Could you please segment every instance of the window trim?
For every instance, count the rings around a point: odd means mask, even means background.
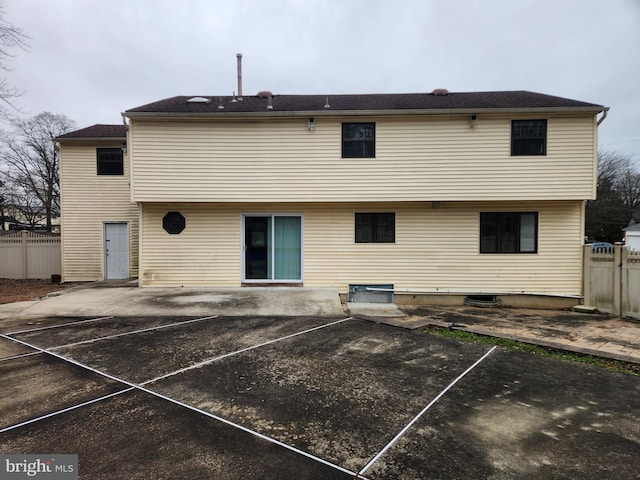
[[[341,127],[341,158],[376,158],[376,122],[342,122]],[[370,139],[353,139],[345,138],[345,131],[346,127],[351,125],[368,125],[372,127],[373,133],[373,137]],[[346,154],[345,149],[345,142],[360,143],[371,143],[372,146],[371,151],[371,155],[354,155]]]
[[[397,217],[396,212],[355,212],[354,217],[354,243],[359,244],[396,244]],[[377,236],[378,222],[379,215],[393,215],[392,227],[393,225],[392,240],[376,240]],[[362,238],[362,234],[358,235],[358,216],[363,215],[371,216],[372,222],[370,226],[371,230],[371,238],[370,240]]]
[[[100,147],[96,149],[96,174],[99,176],[124,176],[124,153],[121,147]],[[114,153],[119,151],[120,155],[120,159],[121,173],[109,173],[101,172],[100,168],[101,160],[101,154],[106,153]],[[112,163],[117,163],[115,162],[109,162]]]
[[[548,147],[548,119],[511,119],[511,156],[546,156]],[[514,127],[517,122],[542,122],[544,125],[544,136],[514,136]],[[521,153],[517,152],[514,146],[517,140],[542,140],[542,152],[536,153]]]
[[[488,254],[508,255],[521,254],[529,255],[538,253],[539,241],[539,212],[535,211],[486,211],[479,214],[479,253],[483,255]],[[517,228],[518,234],[515,239],[516,247],[516,251],[500,251],[501,244],[500,233],[497,231],[501,222],[508,216],[517,216]],[[496,216],[497,225],[496,230],[495,251],[488,251],[483,248],[483,218],[490,215]],[[521,220],[524,215],[534,215],[534,245],[533,250],[523,251],[521,246],[522,240],[522,225]]]

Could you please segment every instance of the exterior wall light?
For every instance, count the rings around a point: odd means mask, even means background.
[[[307,127],[310,131],[314,130],[315,126],[315,118],[313,117],[309,117],[306,121],[306,125]]]

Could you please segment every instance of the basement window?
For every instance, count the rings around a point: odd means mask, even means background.
[[[97,148],[97,175],[124,175],[123,160],[123,152],[121,148]]]

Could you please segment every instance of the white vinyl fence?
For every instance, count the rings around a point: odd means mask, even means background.
[[[24,231],[19,231],[0,235],[0,278],[23,279],[49,279],[53,275],[61,275],[61,243],[59,235]]]
[[[640,251],[630,249],[617,243],[613,249],[592,249],[590,245],[585,245],[583,278],[584,284],[584,304],[597,307],[601,311],[620,316],[627,316],[640,318]]]

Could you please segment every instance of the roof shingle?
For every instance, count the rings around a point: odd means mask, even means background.
[[[605,108],[600,105],[527,91],[500,91],[496,92],[467,92],[440,94],[426,93],[392,94],[315,95],[273,95],[271,99],[266,96],[244,96],[242,101],[237,101],[235,96],[201,96],[211,102],[187,102],[195,96],[176,96],[127,110],[127,114],[163,113],[174,114],[191,114],[287,112],[376,111],[445,110],[512,109],[587,108],[597,111]],[[268,104],[274,108],[268,109]]]
[[[126,138],[126,126],[122,124],[95,124],[95,125],[61,135],[54,140],[82,139],[101,138]]]

